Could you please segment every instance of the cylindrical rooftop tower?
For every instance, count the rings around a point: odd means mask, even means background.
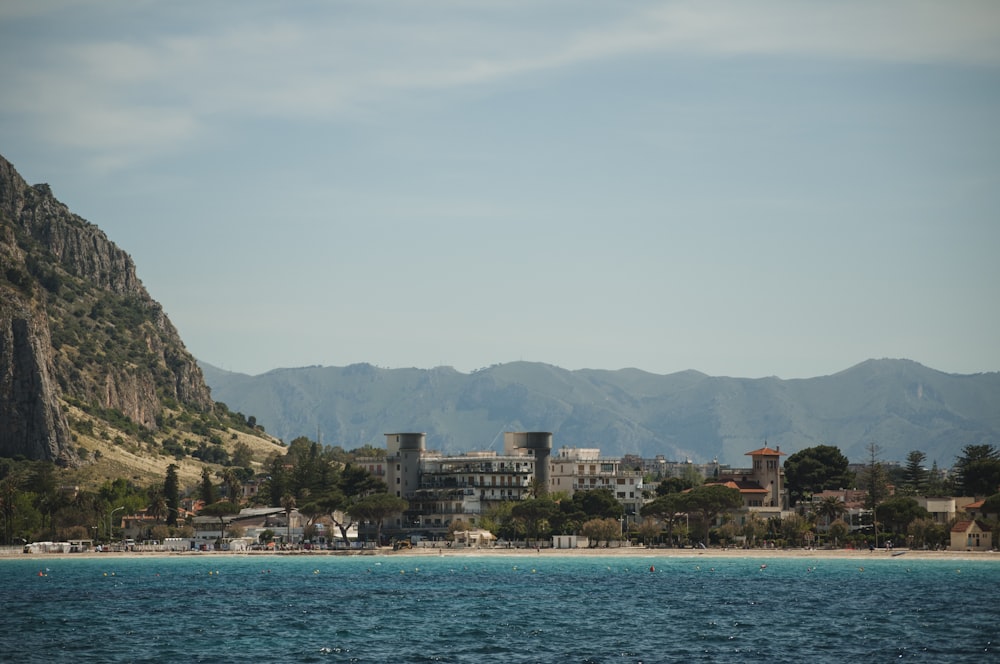
[[[426,433],[390,433],[385,435],[387,448],[387,470],[386,474],[389,492],[397,497],[410,498],[419,487],[420,477],[420,459],[425,449]]]
[[[517,449],[525,449],[535,458],[534,469],[536,483],[540,490],[547,493],[549,489],[549,458],[552,448],[552,440],[553,434],[549,432],[505,432],[505,448],[510,450]]]

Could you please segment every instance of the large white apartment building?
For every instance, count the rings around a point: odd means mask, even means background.
[[[643,472],[629,469],[620,459],[601,457],[599,448],[590,448],[561,447],[555,455],[550,458],[550,477],[549,488],[550,492],[564,492],[570,496],[579,491],[602,489],[610,490],[617,500],[624,506],[626,515],[632,517],[638,514],[643,502]]]
[[[546,432],[505,432],[503,452],[477,451],[454,455],[446,455],[426,449],[426,436],[422,433],[385,433],[387,457],[358,460],[360,465],[387,484],[389,492],[408,501],[411,509],[385,526],[387,531],[418,532],[430,537],[442,537],[455,519],[475,526],[490,509],[501,502],[524,500],[534,496],[540,487],[570,496],[579,490],[608,489],[625,507],[626,515],[638,515],[642,502],[642,472],[625,469],[620,459],[602,458],[599,449],[563,447],[555,456],[550,456],[553,434]]]

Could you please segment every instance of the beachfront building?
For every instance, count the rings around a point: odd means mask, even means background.
[[[236,528],[246,537],[256,540],[266,531],[271,531],[274,535],[275,539],[284,544],[296,544],[302,542],[305,519],[297,510],[293,510],[288,515],[282,507],[258,507],[241,509],[237,514],[223,516],[221,519],[215,516],[197,516],[192,519],[192,525],[195,531],[194,539],[200,543],[211,542],[222,538]]]
[[[706,482],[707,485],[720,484],[739,490],[743,501],[744,511],[758,513],[762,518],[779,517],[788,510],[788,496],[784,484],[784,473],[779,457],[786,455],[779,450],[765,447],[745,453],[751,457],[751,467],[744,469],[731,469],[725,473],[720,473],[717,479]]]
[[[426,449],[426,433],[385,433],[387,454],[385,458],[371,458],[358,460],[360,465],[387,484],[389,492],[408,501],[411,508],[383,525],[383,533],[390,537],[405,535],[439,540],[448,534],[453,521],[476,526],[483,515],[496,505],[503,502],[524,500],[534,496],[539,486],[547,486],[552,433],[545,432],[505,432],[503,453],[490,450],[448,455]]]
[[[950,532],[950,551],[988,551],[992,549],[992,533],[990,528],[985,522],[978,520],[963,520],[955,523]]]
[[[635,522],[644,501],[643,494],[643,474],[641,470],[634,470],[621,459],[602,457],[598,448],[580,448],[563,446],[550,459],[550,479],[548,488],[551,493],[563,493],[571,498],[576,492],[600,489],[607,489],[623,506],[627,522]]]
[[[915,496],[914,498],[920,506],[926,509],[931,517],[937,524],[946,525],[954,520],[960,511],[968,510],[966,508],[976,500],[972,497],[929,497]],[[975,519],[975,514],[970,513],[969,516]]]

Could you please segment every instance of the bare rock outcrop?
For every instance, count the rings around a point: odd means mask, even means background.
[[[213,401],[196,361],[189,353],[160,305],[150,297],[138,277],[131,257],[107,238],[103,231],[73,213],[53,196],[47,184],[28,186],[8,161],[0,157],[0,456],[23,455],[30,458],[73,461],[68,427],[61,407],[63,401],[70,398],[100,409],[115,410],[151,431],[169,399],[201,411],[211,408]]]

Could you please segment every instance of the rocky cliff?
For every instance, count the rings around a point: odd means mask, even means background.
[[[138,278],[133,260],[98,228],[79,217],[54,198],[47,184],[28,186],[8,161],[0,157],[0,456],[23,455],[30,458],[75,461],[62,403],[73,402],[126,418],[148,430],[155,430],[166,405],[177,403],[202,411],[213,404],[197,363],[187,350],[161,307],[149,295]]]

